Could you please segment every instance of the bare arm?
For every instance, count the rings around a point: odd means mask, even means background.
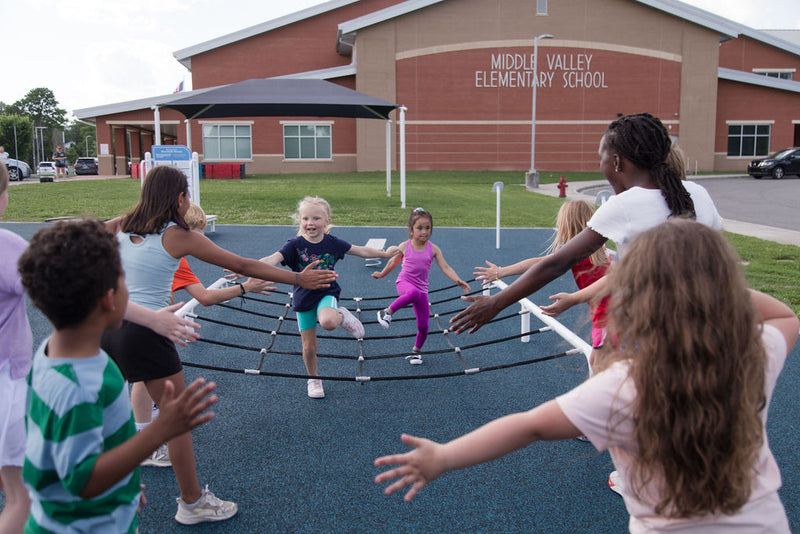
[[[521,274],[543,259],[543,257],[537,257],[524,260],[508,266],[502,267],[485,260],[487,267],[476,266],[473,275],[484,284],[494,281],[507,276],[511,276]]]
[[[503,290],[489,297],[477,295],[473,296],[462,296],[462,300],[473,302],[470,306],[451,319],[452,330],[459,333],[469,329],[470,333],[475,332],[505,308],[521,299],[530,295],[565,272],[580,261],[588,257],[603,245],[606,239],[590,228],[586,228],[553,254],[546,256],[530,268],[512,284]]]
[[[608,284],[607,275],[605,275],[584,288],[572,293],[558,293],[548,298],[556,302],[546,306],[542,306],[541,309],[545,315],[555,317],[577,304],[582,303],[586,303],[606,296]]]
[[[797,341],[800,330],[800,321],[795,313],[786,305],[780,301],[766,294],[754,290],[750,290],[750,294],[751,300],[761,321],[778,329],[783,335],[786,341],[788,350],[791,351]]]
[[[384,251],[371,247],[352,245],[347,254],[353,255],[366,258],[372,258],[376,257],[387,258],[394,256],[400,252],[399,247],[395,246],[391,246]]]
[[[389,259],[383,269],[379,272],[374,272],[371,276],[376,279],[382,278],[388,275],[396,266],[400,264],[404,256],[405,250],[405,242],[397,248],[401,251]]]
[[[208,289],[200,283],[191,284],[182,288],[204,306],[209,306],[230,300],[242,295],[241,285],[245,292],[260,293],[260,294],[269,295],[269,291],[275,290],[277,287],[270,282],[254,278],[248,278],[245,282],[227,287],[215,289]]]
[[[448,443],[442,444],[404,434],[400,437],[405,444],[415,447],[412,451],[403,454],[380,457],[374,461],[376,466],[393,465],[399,466],[380,473],[374,480],[378,483],[398,479],[384,490],[389,495],[407,486],[412,486],[404,497],[408,502],[428,483],[446,472],[471,466],[498,458],[540,440],[553,440],[577,437],[581,433],[565,416],[554,399],[531,410],[502,417]]]
[[[184,304],[180,302],[155,311],[129,301],[126,310],[125,319],[148,328],[182,346],[187,346],[187,342],[192,342],[197,340],[200,336],[193,330],[201,328],[199,324],[173,314]]]
[[[299,273],[277,267],[264,262],[239,256],[217,246],[204,235],[197,232],[186,231],[176,227],[169,227],[163,237],[164,249],[174,257],[179,257],[191,255],[201,260],[251,277],[293,285],[297,282],[300,286],[311,289],[329,287],[329,283],[337,278],[336,272],[328,270],[313,270],[318,262],[313,263]]]
[[[461,280],[455,271],[446,261],[441,250],[437,245],[433,245],[433,256],[442,272],[452,281],[460,287],[462,288],[465,293],[469,292],[470,287],[465,281]]]
[[[81,498],[88,499],[100,495],[133,471],[141,462],[163,443],[208,421],[214,417],[214,412],[202,413],[217,401],[217,395],[209,395],[217,385],[212,382],[205,384],[205,379],[199,378],[187,387],[179,396],[175,396],[173,383],[167,380],[164,395],[159,403],[159,416],[146,428],[118,446],[99,455],[96,460],[88,481],[80,493]]]

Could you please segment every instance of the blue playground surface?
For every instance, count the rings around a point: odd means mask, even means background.
[[[503,414],[527,409],[569,390],[587,377],[587,365],[583,354],[563,355],[571,347],[552,331],[533,334],[527,344],[520,341],[519,306],[509,308],[475,334],[444,335],[448,319],[465,306],[457,297],[463,293],[451,283],[435,266],[430,279],[432,311],[442,316],[433,319],[421,366],[410,366],[404,357],[411,349],[416,328],[410,307],[396,313],[390,330],[380,328],[374,314],[394,299],[396,270],[384,279],[374,280],[363,258],[348,256],[337,264],[343,304],[355,313],[358,305],[367,333],[361,345],[340,328],[329,333],[319,328],[319,371],[324,378],[325,400],[308,399],[294,313],[286,308],[288,286],[271,295],[230,301],[227,305],[196,309],[204,340],[181,350],[187,382],[201,375],[218,383],[217,418],[193,432],[200,481],[222,498],[239,503],[238,515],[222,523],[184,527],[175,521],[177,486],[170,468],[142,468],[148,503],[141,514],[141,533],[208,532],[626,532],[628,517],[621,498],[607,487],[607,476],[613,468],[609,455],[582,441],[541,442],[486,465],[447,474],[424,489],[411,503],[404,502],[401,495],[386,496],[373,479],[380,470],[372,465],[377,456],[407,450],[398,437],[404,432],[446,442]],[[447,261],[464,280],[471,280],[473,268],[487,259],[503,266],[544,252],[552,229],[502,229],[500,250],[495,248],[495,229],[435,228],[431,241],[440,246]],[[781,494],[793,531],[800,531],[800,455],[795,408],[800,401],[798,352],[795,347],[778,382],[770,409],[768,438],[784,477]],[[209,237],[221,247],[255,259],[273,252],[296,233],[292,226],[219,226]],[[372,238],[387,238],[387,247],[408,238],[405,227],[334,227],[332,234],[358,245]],[[587,307],[576,307],[558,319],[587,340],[590,326]],[[535,304],[544,305],[551,294],[575,289],[569,273],[530,298]],[[190,259],[193,270],[207,286],[222,275],[221,269]],[[50,332],[46,319],[28,304],[35,344]],[[29,239],[41,224],[5,223],[1,226]],[[532,316],[531,331],[544,326]],[[482,371],[465,375],[465,368]],[[244,373],[257,368],[262,374]]]

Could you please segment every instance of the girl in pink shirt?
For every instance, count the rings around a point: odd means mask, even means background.
[[[432,215],[422,208],[416,208],[410,213],[408,221],[409,240],[399,245],[401,253],[391,258],[382,271],[371,274],[376,280],[383,277],[393,270],[402,258],[402,267],[396,282],[397,291],[399,296],[390,306],[377,312],[378,322],[387,330],[392,320],[392,315],[410,303],[413,307],[417,324],[417,334],[412,354],[407,357],[410,363],[415,365],[422,364],[421,350],[428,336],[430,308],[428,298],[428,279],[434,258],[444,274],[463,289],[466,294],[469,290],[469,285],[458,277],[457,273],[447,264],[439,247],[429,241],[433,228]]]

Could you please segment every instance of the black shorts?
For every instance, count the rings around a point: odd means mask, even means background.
[[[123,321],[122,326],[116,330],[108,330],[104,332],[101,342],[101,347],[117,364],[128,382],[135,382],[153,380],[167,377],[182,371],[182,365],[177,351],[173,342],[150,329],[128,321]]]

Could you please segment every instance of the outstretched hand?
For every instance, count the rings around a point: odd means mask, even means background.
[[[384,277],[383,273],[379,271],[378,272],[374,272],[370,275],[375,279],[380,279]]]
[[[263,294],[264,295],[270,295],[270,291],[275,291],[277,287],[274,282],[253,278],[247,278],[249,279],[242,284],[246,292]]]
[[[200,336],[195,330],[200,328],[200,325],[190,320],[175,315],[174,312],[181,308],[184,303],[179,302],[161,309],[155,312],[156,318],[151,327],[155,332],[169,339],[173,342],[185,347],[190,342],[195,342]]]
[[[159,416],[151,423],[162,425],[164,430],[167,434],[166,441],[185,433],[211,420],[215,416],[214,412],[206,412],[207,409],[217,402],[218,396],[210,394],[217,387],[214,382],[206,383],[205,378],[198,378],[189,385],[186,389],[176,396],[173,382],[169,380],[165,382],[163,394],[158,404],[159,408]]]
[[[334,271],[325,269],[321,270],[315,269],[319,264],[321,260],[316,260],[308,265],[302,272],[298,273],[297,281],[299,286],[309,289],[317,289],[330,287],[330,283],[336,280],[338,276]]]
[[[407,445],[414,447],[415,449],[403,454],[390,455],[377,458],[374,462],[375,466],[397,465],[399,466],[385,471],[375,477],[375,483],[382,483],[393,479],[397,479],[383,491],[386,495],[390,495],[401,489],[411,485],[404,497],[404,501],[409,501],[428,483],[439,477],[444,471],[443,462],[440,456],[441,445],[430,440],[405,434],[400,439]]]
[[[557,317],[557,316],[571,308],[574,304],[571,293],[563,293],[558,293],[549,297],[549,300],[554,301],[553,303],[545,306],[541,306],[540,308],[545,315],[553,317]]]
[[[468,302],[473,302],[470,306],[449,320],[451,325],[450,330],[460,334],[469,328],[469,333],[473,333],[480,329],[480,327],[487,323],[498,314],[500,310],[495,306],[494,301],[491,297],[480,295],[475,295],[471,296],[462,296],[461,299]]]
[[[499,267],[485,259],[486,266],[488,267],[476,266],[473,274],[476,280],[480,281],[483,286],[495,280],[499,279]]]
[[[384,257],[392,257],[397,255],[401,253],[401,250],[399,246],[395,245],[388,247],[385,252],[386,256]]]

